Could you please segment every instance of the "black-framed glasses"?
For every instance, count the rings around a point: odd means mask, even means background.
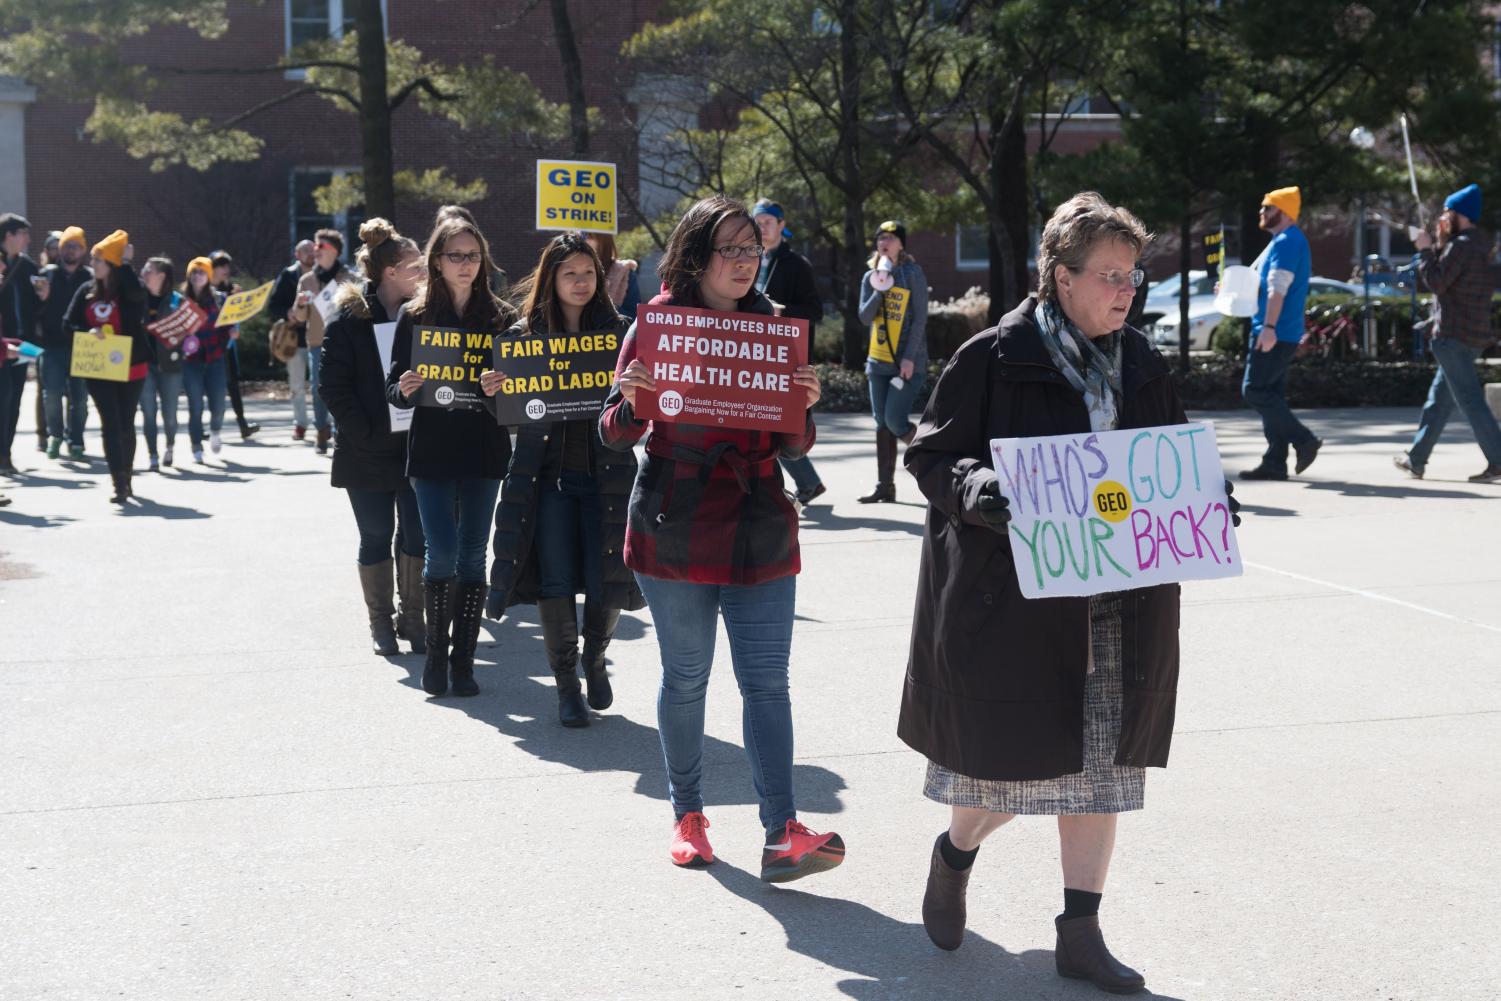
[[[478,250],[466,253],[454,252],[446,252],[441,255],[450,263],[456,265],[461,265],[466,263],[475,264],[481,263],[482,259],[482,252]]]
[[[715,247],[714,251],[727,260],[734,260],[741,257],[760,258],[764,253],[764,249],[760,244],[748,245]]]
[[[1124,286],[1128,286],[1134,289],[1139,287],[1145,279],[1145,271],[1138,268],[1128,271],[1112,270],[1108,272],[1095,272],[1106,284],[1115,289],[1119,289]]]

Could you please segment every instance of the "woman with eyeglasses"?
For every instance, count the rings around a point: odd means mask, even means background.
[[[1087,597],[1026,600],[1019,589],[1008,532],[1009,508],[998,487],[988,447],[991,439],[1074,434],[1179,424],[1187,420],[1166,361],[1125,319],[1142,276],[1135,263],[1151,238],[1136,216],[1090,192],[1061,204],[1045,227],[1039,249],[1039,289],[992,328],[964,344],[940,376],[905,458],[929,504],[898,735],[928,759],[924,795],[951,808],[950,823],[933,845],[922,911],[928,936],[942,949],[958,949],[965,932],[967,886],[981,841],[1020,814],[1056,817],[1061,849],[1064,910],[1055,920],[1057,971],[1118,993],[1140,990],[1145,979],[1110,955],[1100,932],[1098,912],[1115,841],[1118,814],[1142,808],[1146,766],[1165,766],[1171,741],[1179,663],[1179,585],[1167,584]]]
[[[115,491],[109,501],[122,506],[133,496],[131,481],[136,444],[135,416],[153,352],[143,321],[145,292],[130,262],[132,251],[126,231],[117,230],[92,247],[91,268],[94,278],[77,290],[68,311],[64,327],[70,337],[81,330],[101,339],[112,334],[129,338],[129,365],[126,382],[86,378],[87,391],[100,418],[104,450]]]
[[[511,455],[510,437],[491,411],[417,406],[407,435],[405,472],[414,489],[426,545],[423,579],[426,626],[426,658],[421,685],[429,695],[474,696],[480,692],[474,678],[474,657],[486,593],[486,551],[497,495]],[[493,338],[512,324],[516,312],[493,294],[489,283],[492,267],[488,245],[478,227],[460,216],[441,217],[426,246],[424,282],[398,314],[386,394],[389,404],[410,409],[425,377],[412,370],[412,334],[417,324],[486,332]],[[504,374],[487,370],[480,379],[489,399],[504,379]]]
[[[556,683],[560,724],[571,729],[590,725],[589,709],[604,711],[613,703],[613,694],[606,667],[606,654],[623,609],[636,610],[645,604],[636,580],[622,560],[626,510],[637,469],[634,453],[602,447],[595,419],[584,419],[520,426],[497,511],[489,613],[498,619],[508,605],[536,602],[548,661]],[[569,232],[556,235],[544,248],[535,270],[518,284],[522,318],[505,333],[507,338],[540,338],[563,333],[604,333],[619,340],[628,325],[612,303],[603,263],[581,233]],[[583,593],[582,664],[588,703],[580,692],[580,624],[576,595]]]
[[[928,288],[923,271],[906,250],[907,228],[898,221],[886,221],[877,228],[874,251],[861,285],[859,311],[860,321],[871,325],[866,369],[873,417],[877,428],[878,483],[873,492],[857,499],[861,503],[888,503],[896,500],[894,475],[898,440],[910,444],[915,429],[909,418],[913,404],[926,378],[928,355],[926,332]]]
[[[323,314],[316,301],[329,284],[356,282],[356,277],[341,260],[344,244],[342,235],[334,229],[319,229],[315,235],[315,261],[313,269],[300,278],[294,307],[290,315],[292,321],[306,325],[306,341],[308,349],[309,379],[312,386],[316,432],[316,449],[319,454],[326,454],[335,428],[319,390],[325,322]]]
[[[815,440],[812,409],[822,391],[813,367],[799,366],[792,381],[807,398],[805,426],[793,433],[742,430],[683,422],[646,422],[635,416],[638,396],[657,392],[651,372],[638,357],[633,324],[617,361],[617,378],[599,422],[603,443],[624,452],[646,437],[645,455],[630,501],[624,547],[626,565],[634,571],[651,611],[664,669],[658,699],[658,723],[675,817],[669,857],[676,866],[695,867],[713,863],[702,789],[705,699],[719,618],[723,618],[743,705],[744,742],[765,835],[760,878],[773,882],[788,881],[836,867],[844,858],[844,844],[837,834],[816,834],[798,822],[793,789],[793,732],[789,690],[789,667],[799,556],[797,514],[784,493],[778,458],[804,456]],[[773,304],[754,287],[763,250],[755,223],[743,203],[721,196],[701,200],[686,213],[670,237],[657,270],[668,290],[650,303],[731,312],[773,315]]]

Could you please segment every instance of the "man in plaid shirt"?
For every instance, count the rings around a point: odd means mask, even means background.
[[[1490,238],[1477,226],[1482,204],[1481,189],[1473,183],[1449,196],[1438,222],[1438,244],[1424,231],[1415,241],[1420,253],[1417,272],[1436,297],[1429,347],[1439,365],[1413,443],[1407,452],[1393,458],[1396,466],[1421,480],[1429,457],[1456,404],[1469,421],[1487,461],[1487,469],[1469,478],[1470,482],[1485,483],[1501,481],[1501,427],[1486,405],[1484,389],[1474,365],[1480,355],[1497,341],[1491,326],[1492,284],[1489,266]]]

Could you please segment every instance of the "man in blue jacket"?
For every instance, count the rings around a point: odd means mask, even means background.
[[[1242,389],[1245,401],[1260,413],[1268,446],[1258,467],[1239,473],[1244,480],[1286,480],[1289,446],[1295,453],[1294,473],[1303,473],[1313,462],[1323,442],[1294,416],[1286,400],[1286,377],[1304,332],[1304,315],[1311,271],[1309,242],[1296,224],[1301,206],[1300,188],[1288,187],[1268,192],[1262,203],[1259,225],[1273,237],[1261,259],[1258,307],[1252,323],[1251,342]]]

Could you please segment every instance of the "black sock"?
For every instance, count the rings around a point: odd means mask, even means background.
[[[1102,897],[1102,893],[1092,893],[1087,891],[1065,888],[1064,893],[1065,909],[1060,918],[1067,920],[1084,917],[1097,916]]]
[[[943,832],[939,844],[940,854],[946,864],[952,869],[959,871],[967,870],[974,862],[979,850],[978,846],[972,850],[966,851],[958,849],[951,841],[947,832]]]

